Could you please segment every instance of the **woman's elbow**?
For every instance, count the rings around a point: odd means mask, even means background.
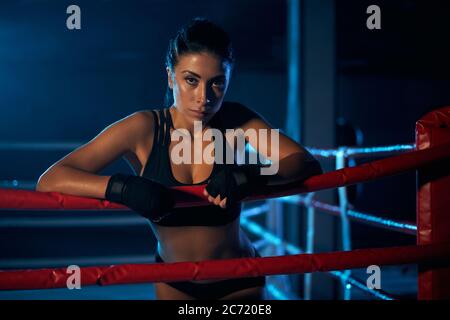
[[[50,184],[48,180],[49,180],[45,173],[39,177],[35,187],[35,191],[42,192],[49,192],[51,189]]]
[[[324,172],[321,165],[319,161],[315,160],[314,159],[312,166],[312,173],[313,171],[312,175],[320,175],[324,173]]]
[[[320,162],[315,159],[310,161],[309,161],[305,164],[304,171],[304,178],[306,179],[310,177],[323,174],[323,170],[321,166]]]
[[[37,184],[36,182],[35,190],[41,192],[53,192],[58,191],[58,181],[60,181],[61,173],[57,168],[52,168],[43,173],[38,179]]]

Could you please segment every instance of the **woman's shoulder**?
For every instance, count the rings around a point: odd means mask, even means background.
[[[141,165],[146,162],[147,157],[153,147],[154,133],[156,126],[156,120],[151,112],[160,110],[156,108],[154,109],[141,109],[132,113],[128,117],[132,119],[128,124],[133,129],[129,129],[133,132],[133,138],[129,136],[129,139],[135,139],[136,146],[135,153],[140,160]]]
[[[153,120],[152,109],[141,109],[130,114],[130,115],[126,117],[131,119],[130,123],[138,128],[143,129],[150,127],[153,125]]]
[[[139,120],[136,121],[139,121],[144,124],[146,124],[147,128],[149,125],[151,129],[154,125],[155,121],[159,118],[161,110],[168,108],[164,108],[160,107],[162,108],[158,108],[142,109],[137,111],[132,114],[133,115]]]
[[[155,120],[153,115],[151,111],[156,109],[142,109],[132,113],[125,117],[126,121],[126,126],[127,124],[129,134],[131,134],[140,139],[147,140],[149,136],[153,135],[155,124]]]
[[[161,109],[159,108],[150,108],[148,109],[141,109],[133,113],[143,118],[153,118],[152,112],[157,112]]]

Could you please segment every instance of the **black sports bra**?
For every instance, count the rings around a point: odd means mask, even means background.
[[[185,184],[176,180],[172,171],[169,153],[170,137],[170,127],[174,129],[169,108],[158,110],[159,111],[151,110],[155,120],[155,126],[153,146],[144,169],[142,176],[156,181],[169,187],[176,186],[196,185],[205,184],[209,179],[193,184]],[[186,208],[176,208],[171,210],[170,214],[155,224],[163,226],[218,226],[227,224],[239,217],[242,206],[239,202],[233,206],[223,209],[218,206],[214,205]],[[210,122],[211,127],[219,129],[223,134],[224,130],[221,124],[219,110]],[[213,169],[211,175],[212,177],[217,171],[217,167],[224,164],[214,162]],[[159,113],[159,124],[156,113]]]

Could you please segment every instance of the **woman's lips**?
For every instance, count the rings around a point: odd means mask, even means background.
[[[209,114],[207,112],[203,112],[192,110],[190,110],[195,116],[200,117],[205,117]]]

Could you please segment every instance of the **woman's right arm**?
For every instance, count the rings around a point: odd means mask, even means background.
[[[36,191],[47,192],[57,192],[85,197],[104,199],[105,193],[110,176],[101,176],[95,173],[100,171],[111,163],[125,154],[137,154],[139,149],[145,141],[153,141],[153,117],[144,111],[138,111],[108,126],[89,142],[78,148],[54,164],[41,175],[36,186]]]

